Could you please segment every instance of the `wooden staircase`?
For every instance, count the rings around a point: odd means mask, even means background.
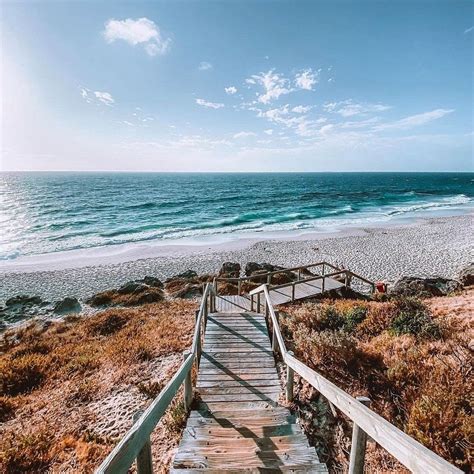
[[[197,382],[195,408],[191,411],[171,472],[181,473],[188,472],[327,472],[326,466],[320,463],[314,448],[310,447],[306,437],[290,411],[279,404],[281,386],[274,359],[264,315],[250,312],[232,313],[218,312],[208,316]]]

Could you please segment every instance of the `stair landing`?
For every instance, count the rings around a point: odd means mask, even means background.
[[[216,313],[209,315],[197,381],[195,408],[191,412],[171,470],[176,473],[207,472],[312,472],[316,473],[327,472],[326,466],[320,462],[314,448],[309,446],[307,439],[290,411],[279,404],[281,389],[264,316],[260,314],[248,312]]]

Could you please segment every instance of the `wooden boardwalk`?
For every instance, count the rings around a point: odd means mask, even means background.
[[[304,299],[316,296],[323,293],[322,284],[322,279],[308,282],[301,281],[296,283],[294,287],[294,296],[292,286],[288,286],[281,288],[270,289],[269,291],[271,300],[274,305],[280,305],[295,300]],[[251,310],[250,299],[248,295],[221,295],[217,297],[216,306],[216,310],[220,312],[242,312]],[[332,278],[326,278],[324,284],[324,292],[344,287],[344,283],[338,281]]]
[[[263,314],[235,311],[209,314],[197,382],[196,407],[191,413],[171,469],[175,473],[194,472],[312,472],[316,473],[327,472],[325,465],[320,463],[314,448],[310,447],[306,437],[290,412],[279,404],[281,389],[269,338],[266,322]]]

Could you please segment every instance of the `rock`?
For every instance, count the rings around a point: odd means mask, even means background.
[[[157,278],[155,277],[150,276],[146,276],[141,280],[137,280],[151,287],[160,288],[162,289],[164,286],[163,282]]]
[[[460,271],[458,278],[461,283],[463,286],[467,286],[474,285],[474,262],[470,263],[470,264]]]
[[[164,300],[164,292],[159,289],[151,289],[145,292],[141,292],[135,297],[131,298],[129,302],[125,303],[128,305],[138,305],[157,302]]]
[[[86,303],[91,306],[95,307],[106,306],[110,304],[111,304],[114,293],[113,291],[105,291],[96,294],[86,300]]]
[[[245,272],[246,276],[251,276],[254,272],[259,271],[267,272],[271,272],[279,270],[284,270],[285,268],[280,266],[274,265],[267,263],[261,263],[261,264],[254,262],[248,262],[245,267]]]
[[[21,306],[28,305],[28,306],[35,305],[39,305],[42,303],[42,299],[38,296],[18,295],[7,300],[5,304],[8,307],[19,305],[23,305]]]
[[[192,284],[188,283],[183,287],[171,294],[170,296],[174,298],[178,298],[189,299],[196,298],[201,296],[203,291],[201,286],[196,284]]]
[[[241,275],[240,274],[241,267],[239,263],[229,262],[224,262],[219,272],[219,276],[223,277],[232,278],[237,278]]]
[[[73,297],[67,297],[62,300],[58,301],[55,305],[53,309],[54,313],[61,314],[77,313],[81,311],[81,306],[77,298]]]
[[[462,285],[458,281],[441,277],[426,278],[416,277],[403,277],[395,282],[391,288],[389,285],[389,294],[393,296],[418,296],[422,297],[437,296],[444,296],[461,289]]]
[[[186,270],[186,271],[179,274],[173,276],[169,278],[164,282],[167,283],[174,280],[181,279],[193,279],[198,277],[197,273],[195,271],[191,270]]]
[[[137,281],[129,281],[120,287],[117,291],[120,294],[131,294],[137,292],[144,291],[149,288],[149,286]]]

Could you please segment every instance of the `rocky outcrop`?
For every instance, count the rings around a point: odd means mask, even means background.
[[[219,272],[219,276],[221,277],[232,278],[237,278],[241,275],[240,274],[241,267],[239,263],[229,262],[224,262]]]
[[[186,270],[186,271],[173,276],[165,280],[165,284],[171,281],[179,279],[186,280],[193,279],[198,277],[198,275],[195,271],[191,270]]]
[[[279,270],[284,270],[284,267],[279,266],[266,263],[248,262],[245,267],[245,272],[246,276],[250,276],[254,273],[258,271],[262,272],[271,272]]]
[[[463,286],[469,286],[474,285],[474,261],[460,271],[458,278],[460,282]]]
[[[57,302],[54,306],[53,312],[57,314],[64,314],[77,313],[81,311],[81,306],[77,298],[73,297],[67,297]]]
[[[461,283],[455,280],[439,277],[426,278],[416,277],[410,277],[406,276],[395,282],[393,286],[389,287],[389,294],[393,296],[417,296],[421,297],[440,296],[445,296],[458,290],[461,289]]]
[[[0,309],[0,320],[6,322],[15,322],[39,316],[44,316],[51,312],[51,304],[38,296],[22,295],[17,295],[5,301],[5,306]]]

